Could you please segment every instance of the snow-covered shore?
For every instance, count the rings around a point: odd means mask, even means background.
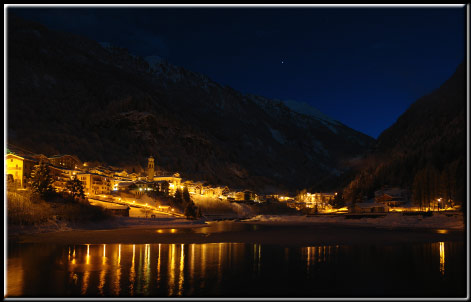
[[[182,218],[176,218],[167,216],[153,219],[147,218],[141,218],[116,216],[112,218],[98,222],[74,223],[68,223],[61,221],[50,220],[46,223],[41,225],[27,226],[8,226],[7,231],[9,236],[17,236],[27,234],[33,234],[57,232],[80,230],[104,230],[128,228],[150,227],[171,228],[179,228],[205,226],[205,220],[189,220]]]
[[[465,225],[462,213],[447,214],[443,213],[435,213],[429,217],[423,217],[420,215],[408,216],[401,213],[389,213],[383,217],[371,218],[364,217],[359,219],[346,219],[346,215],[327,215],[305,216],[293,216],[271,215],[259,215],[243,221],[245,222],[279,224],[312,224],[312,223],[348,226],[383,227],[384,228],[438,228],[460,230],[464,230]]]
[[[383,228],[391,229],[402,228],[442,229],[459,230],[464,230],[465,225],[462,213],[447,214],[443,213],[434,213],[434,215],[429,217],[422,217],[421,215],[409,216],[398,213],[390,213],[383,217],[374,218],[346,219],[346,215],[318,215],[314,216],[294,215],[258,215],[251,218],[240,221],[240,223],[260,224],[269,225],[318,224],[328,226],[345,226]],[[47,233],[80,230],[107,230],[129,228],[146,228],[150,227],[169,228],[188,228],[201,227],[207,225],[205,219],[195,220],[189,220],[182,218],[176,218],[163,215],[153,219],[130,217],[114,217],[110,219],[94,223],[93,222],[81,223],[66,223],[62,221],[55,221],[51,220],[45,224],[37,226],[9,226],[7,230],[9,236],[17,236],[27,234]]]
[[[145,219],[122,217],[97,225],[89,224],[77,226],[67,226],[47,232],[20,233],[12,236],[10,242],[27,243],[85,244],[121,243],[126,244],[161,243],[202,243],[235,242],[274,244],[294,244],[298,245],[321,244],[331,244],[382,243],[456,241],[463,240],[464,223],[462,214],[451,216],[436,214],[430,217],[414,216],[406,216],[399,213],[391,213],[385,217],[376,218],[347,219],[343,216],[310,216],[262,215],[241,221],[224,221],[207,223],[203,220],[194,221],[176,218]]]

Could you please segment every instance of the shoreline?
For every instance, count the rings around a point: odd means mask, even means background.
[[[446,241],[465,241],[465,229],[435,227],[431,228],[391,226],[374,226],[366,224],[349,225],[320,222],[292,222],[249,221],[187,221],[179,221],[174,219],[170,221],[156,221],[151,224],[138,224],[116,225],[106,228],[78,228],[41,233],[8,235],[8,243],[12,245],[34,243],[63,244],[138,244],[161,243],[195,244],[229,242],[286,245],[321,245],[344,244],[386,244],[419,243]]]

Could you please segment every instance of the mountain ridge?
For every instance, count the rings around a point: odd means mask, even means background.
[[[335,125],[336,134],[317,119],[292,111],[285,104],[259,96],[245,95],[227,86],[222,86],[205,76],[171,64],[162,59],[151,67],[144,58],[131,55],[126,49],[110,46],[105,48],[99,43],[80,36],[53,31],[39,24],[10,16],[8,22],[8,141],[44,154],[65,153],[75,154],[84,160],[97,160],[111,164],[139,168],[145,166],[147,157],[153,154],[160,169],[167,171],[179,171],[185,178],[206,180],[212,184],[269,191],[273,190],[290,191],[306,188],[317,189],[326,177],[336,177],[349,168],[345,165],[351,158],[363,154],[375,139],[342,125]]]
[[[464,61],[456,69],[453,75],[438,88],[415,101],[396,121],[392,126],[382,132],[369,154],[360,161],[360,171],[344,190],[344,194],[350,202],[360,201],[365,197],[370,198],[374,197],[374,191],[384,186],[397,186],[409,190],[410,198],[416,201],[431,198],[418,197],[420,186],[426,182],[420,179],[425,175],[430,180],[427,184],[430,188],[430,196],[434,195],[438,197],[448,195],[449,199],[464,204],[466,191],[466,136],[467,132],[466,119],[466,70]]]

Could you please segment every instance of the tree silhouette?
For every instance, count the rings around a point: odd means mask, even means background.
[[[184,216],[185,215],[187,219],[194,219],[197,217],[198,213],[197,207],[196,207],[194,203],[190,198],[190,202],[186,205],[184,212]]]
[[[175,206],[181,209],[183,208],[183,204],[184,200],[183,199],[182,190],[179,188],[177,188],[174,195],[173,201]]]
[[[183,190],[182,197],[185,204],[188,204],[191,200],[191,199],[187,186],[185,186]]]
[[[50,194],[54,192],[53,184],[54,180],[51,176],[47,164],[42,161],[37,165],[35,165],[33,169],[31,174],[31,178],[30,182],[33,192],[39,193],[42,198],[49,196]]]
[[[79,198],[83,198],[85,197],[83,184],[82,183],[77,177],[76,174],[73,179],[67,181],[66,186],[66,187],[70,192],[74,199],[78,197]]]

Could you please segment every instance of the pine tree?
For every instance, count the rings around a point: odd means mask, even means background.
[[[333,208],[341,208],[345,206],[345,200],[343,198],[342,193],[338,193],[330,202]]]
[[[30,182],[33,192],[39,193],[42,198],[46,197],[55,191],[52,185],[54,181],[49,172],[49,168],[48,168],[47,164],[42,161],[37,165],[35,165],[31,173],[31,178]]]
[[[413,193],[412,197],[414,202],[416,202],[419,206],[419,207],[421,211],[423,206],[424,200],[424,183],[423,170],[419,170],[416,174],[414,178],[413,185]]]
[[[75,175],[73,179],[67,181],[66,186],[66,187],[70,192],[74,199],[77,197],[79,198],[83,198],[85,197],[84,190],[82,182],[78,179],[76,175]]]
[[[185,204],[188,204],[191,200],[191,199],[187,186],[185,186],[183,190],[182,197]]]
[[[195,219],[197,216],[197,208],[194,203],[194,202],[190,200],[190,201],[186,206],[184,211],[184,215],[185,215],[187,219]]]
[[[183,201],[182,190],[179,188],[177,188],[174,195],[174,200],[175,206],[179,207],[183,205]]]

